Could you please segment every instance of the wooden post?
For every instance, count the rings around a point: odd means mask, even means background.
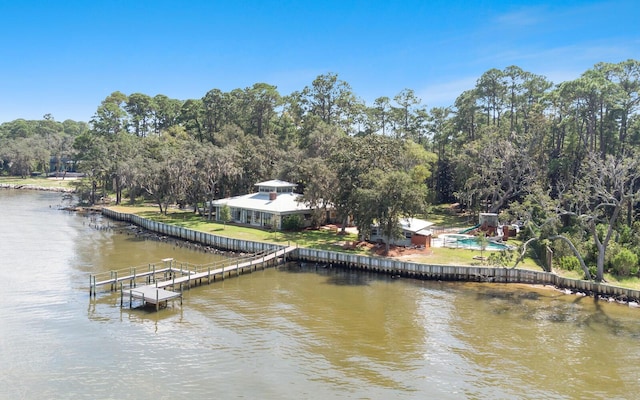
[[[155,303],[156,308],[156,312],[159,311],[159,291],[160,290],[156,289],[156,305]]]
[[[124,297],[123,290],[123,284],[122,281],[120,286],[121,294],[121,309],[123,306],[123,295]]]
[[[130,310],[132,307],[132,289],[130,289],[130,294],[129,292],[130,296]]]

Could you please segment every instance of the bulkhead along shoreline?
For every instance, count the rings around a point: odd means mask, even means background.
[[[355,260],[363,258],[368,260],[372,258],[367,257],[343,254],[312,249],[300,249],[292,258],[302,262],[324,263],[330,265],[389,274],[396,277],[404,277],[422,279],[477,282],[520,283],[536,285],[551,285],[567,294],[588,295],[608,301],[614,301],[634,307],[640,307],[640,291],[597,283],[560,277],[552,273],[527,271],[526,275],[535,275],[535,277],[528,276],[524,278],[520,276],[524,271],[501,268],[423,265],[391,259],[386,260],[394,265],[372,268],[369,262],[362,264]],[[139,221],[132,221],[132,216],[128,214],[118,213],[102,207],[88,208],[65,208],[69,211],[85,211],[101,213],[110,218],[122,221],[130,222],[148,232],[160,233],[147,225],[143,222],[152,222],[136,216]],[[73,193],[74,189],[59,187],[47,187],[25,184],[12,184],[0,183],[0,189],[36,190],[65,193]],[[171,238],[188,242],[198,243],[197,247],[204,246],[202,250],[207,251],[210,243],[201,243],[193,238],[187,238],[173,232],[168,234]],[[456,272],[446,273],[441,269],[460,269],[468,270],[464,273]],[[412,268],[406,269],[408,265],[417,266],[429,269],[429,271],[416,271]],[[233,249],[215,246],[220,251],[225,252]],[[552,275],[541,280],[538,275]],[[166,237],[168,232],[160,232],[162,237]],[[238,248],[234,250],[243,252],[248,250]],[[511,277],[513,271],[517,276]],[[158,223],[153,223],[157,225],[168,226]],[[432,271],[435,267],[439,271]],[[470,273],[469,269],[476,271]],[[553,282],[547,280],[551,277]]]
[[[581,296],[589,296],[611,302],[616,302],[636,308],[640,306],[640,291],[591,281],[567,278],[548,272],[498,267],[487,267],[420,264],[401,260],[301,247],[297,247],[287,258],[303,263],[385,274],[390,275],[395,278],[409,278],[423,280],[434,280],[497,283],[513,283],[552,286],[568,294],[575,294]],[[225,237],[146,219],[135,214],[121,213],[108,208],[102,208],[102,215],[115,220],[131,223],[149,231],[165,236],[197,243],[227,251],[256,252],[256,248],[262,251],[274,251],[283,246],[265,242],[256,242]]]

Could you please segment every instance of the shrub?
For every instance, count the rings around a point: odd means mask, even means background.
[[[582,269],[580,265],[580,263],[577,257],[573,256],[564,256],[559,258],[558,263],[558,267],[561,269],[571,271],[579,271]]]
[[[231,219],[231,212],[229,206],[225,203],[220,209],[220,220],[226,225]]]
[[[284,217],[282,221],[282,230],[287,231],[300,231],[303,227],[303,223],[301,217],[298,215],[291,215]]]
[[[615,275],[622,276],[629,276],[638,274],[638,256],[630,250],[623,247],[611,260],[612,271]]]
[[[591,277],[595,277],[597,274],[597,267],[594,265],[588,267]],[[584,278],[585,279],[587,279],[586,275]]]
[[[607,248],[605,255],[605,270],[613,270],[614,268],[613,264],[613,260],[619,253],[623,248],[623,247],[616,242],[612,241]],[[597,250],[596,248],[593,249],[594,255],[597,254]]]

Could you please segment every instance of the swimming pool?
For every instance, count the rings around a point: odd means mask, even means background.
[[[481,250],[481,248],[476,237],[471,235],[461,234],[444,234],[439,236],[442,241],[442,246],[452,248],[460,248],[477,250]],[[490,241],[484,249],[490,251],[502,251],[512,249],[512,246],[500,243]]]

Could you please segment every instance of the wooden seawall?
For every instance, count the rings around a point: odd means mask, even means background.
[[[595,282],[562,277],[549,272],[520,269],[489,267],[430,265],[379,257],[372,257],[355,254],[306,248],[296,248],[287,256],[293,260],[326,264],[344,268],[388,274],[394,276],[418,279],[477,282],[516,283],[546,285],[594,296],[600,296],[624,302],[640,303],[640,291]],[[273,252],[283,247],[275,244],[227,238],[153,221],[131,214],[119,213],[104,207],[103,215],[112,218],[133,223],[151,231],[227,250],[247,252]]]
[[[394,276],[427,280],[508,283],[517,283],[541,285],[548,285],[574,292],[594,296],[602,296],[614,301],[640,303],[640,291],[588,281],[566,278],[549,272],[506,268],[466,266],[453,266],[422,264],[380,257],[371,257],[354,254],[305,248],[298,248],[292,255],[293,259],[305,262],[324,263],[339,267],[388,274]]]

